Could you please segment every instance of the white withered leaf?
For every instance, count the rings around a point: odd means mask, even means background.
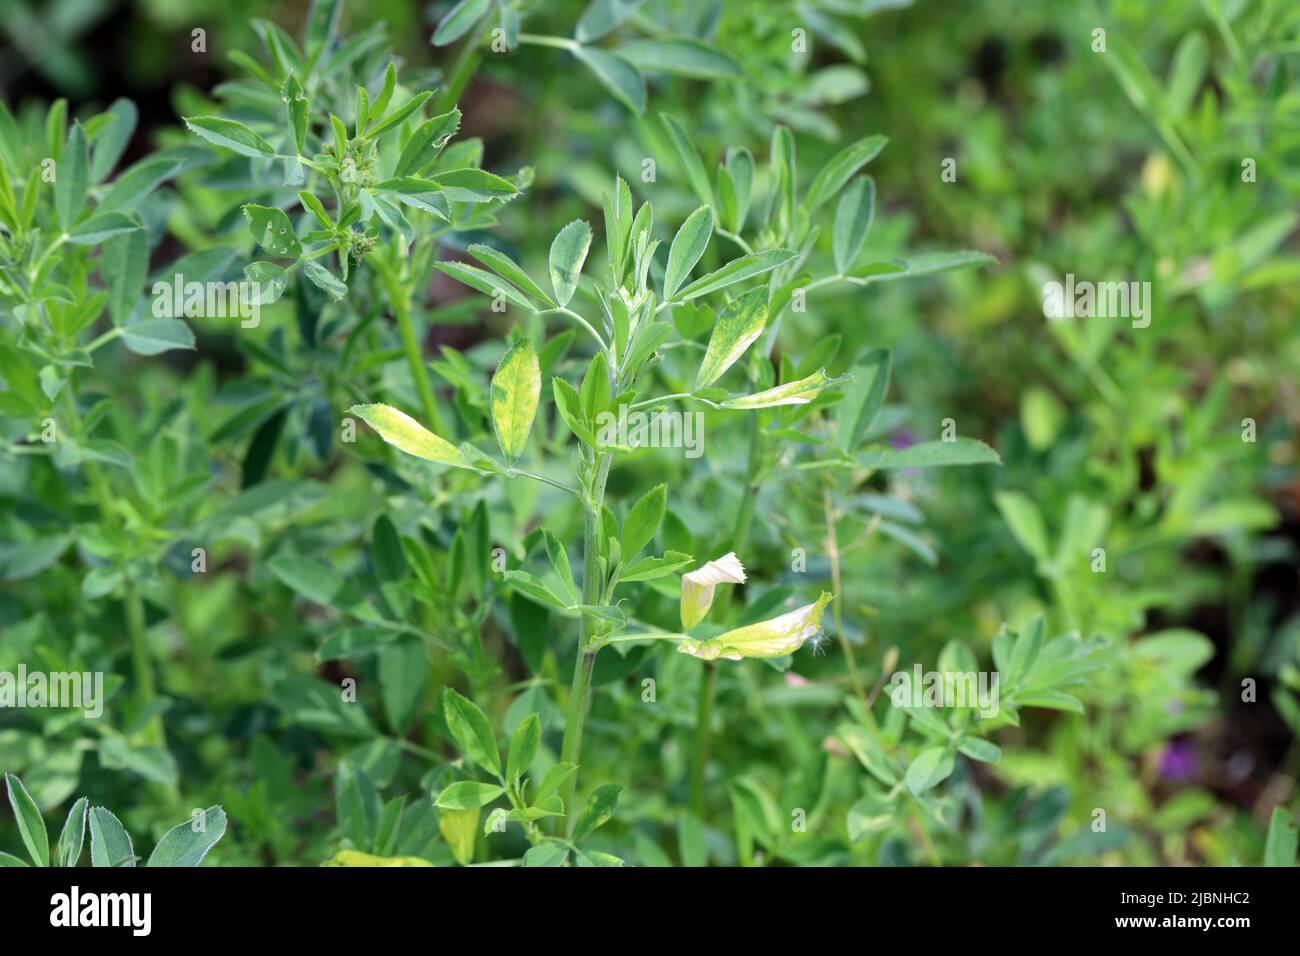
[[[682,576],[681,584],[680,612],[683,629],[688,631],[705,618],[711,606],[716,585],[726,583],[745,583],[745,570],[733,551],[717,559],[709,562],[700,568]]]

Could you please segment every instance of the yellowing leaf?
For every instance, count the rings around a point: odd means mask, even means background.
[[[471,464],[459,449],[426,429],[410,416],[390,406],[381,404],[368,404],[351,406],[349,412],[359,417],[377,431],[384,440],[410,455],[455,467],[472,468]]]
[[[419,857],[383,857],[352,850],[340,850],[328,861],[322,865],[334,867],[431,867],[435,865]]]
[[[823,368],[812,375],[799,380],[783,384],[752,395],[729,399],[720,403],[721,407],[735,409],[754,409],[788,405],[806,404],[828,387],[838,384],[844,377],[832,378],[827,376]]]
[[[767,287],[760,287],[744,294],[728,305],[716,322],[703,360],[697,375],[696,389],[705,388],[712,384],[732,365],[740,359],[749,346],[762,332],[768,316]]]
[[[538,406],[541,385],[539,361],[531,342],[522,337],[506,352],[491,382],[491,408],[493,423],[499,445],[506,458],[513,463],[520,455],[526,445]]]
[[[795,652],[807,640],[820,631],[823,612],[833,597],[829,592],[823,592],[817,601],[772,619],[729,631],[711,640],[701,641],[685,641],[678,645],[678,651],[704,660],[778,657]]]

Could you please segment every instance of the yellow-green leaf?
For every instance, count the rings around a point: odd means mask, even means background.
[[[720,403],[721,407],[735,409],[756,409],[787,405],[806,404],[828,387],[838,384],[844,377],[832,378],[827,376],[824,369],[819,369],[815,374],[747,396],[728,399]]]
[[[807,640],[820,632],[824,608],[833,599],[830,593],[824,591],[816,602],[768,620],[729,631],[711,640],[701,641],[685,641],[678,645],[678,651],[704,660],[758,658],[780,657],[794,652]]]
[[[396,857],[382,857],[354,850],[340,850],[328,861],[322,865],[333,867],[433,867],[433,864],[421,858],[412,856]]]
[[[744,294],[728,305],[716,322],[703,360],[698,373],[695,387],[699,389],[709,387],[733,364],[740,359],[748,347],[762,332],[768,316],[767,287],[759,287]]]
[[[499,445],[506,458],[513,463],[524,450],[537,411],[540,393],[540,367],[536,352],[528,339],[522,337],[506,352],[491,382],[491,408],[493,423]]]
[[[459,449],[426,429],[415,420],[399,410],[385,404],[368,404],[351,406],[348,412],[359,417],[377,431],[384,440],[410,455],[455,467],[472,468],[471,464]]]

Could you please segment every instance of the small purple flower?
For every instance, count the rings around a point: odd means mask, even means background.
[[[916,444],[915,434],[908,428],[905,427],[900,429],[890,438],[890,443],[893,448],[899,450],[904,449]]]
[[[1163,779],[1173,782],[1186,782],[1195,778],[1198,771],[1199,763],[1194,745],[1189,739],[1183,738],[1168,742],[1160,757],[1159,772]]]

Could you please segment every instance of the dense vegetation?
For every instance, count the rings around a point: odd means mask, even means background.
[[[1126,1],[936,7],[928,0],[367,3],[83,1],[55,8],[15,0],[0,79],[0,754],[13,814],[0,814],[0,862],[191,865],[457,865],[1289,864],[1295,858],[1300,716],[1300,342],[1294,317],[1300,304],[1300,7],[1272,0]],[[3,675],[102,674],[102,712],[6,702]],[[923,693],[932,675],[969,675],[978,700]]]

